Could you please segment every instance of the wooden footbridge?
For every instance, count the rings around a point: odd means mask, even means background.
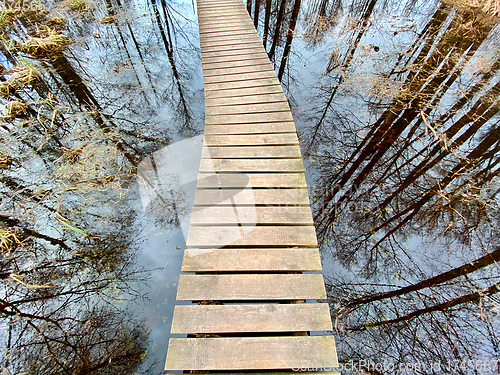
[[[206,122],[204,143],[195,199],[178,288],[177,300],[195,303],[175,306],[171,334],[187,334],[187,338],[170,338],[165,369],[169,371],[238,373],[276,371],[292,373],[302,366],[327,367],[336,366],[337,360],[331,320],[328,304],[320,302],[326,295],[299,145],[295,127],[287,101],[260,39],[241,0],[198,0],[198,16],[205,89]]]

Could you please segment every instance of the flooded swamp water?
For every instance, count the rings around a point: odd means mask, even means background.
[[[499,190],[499,21],[500,5],[496,0],[397,1],[387,0],[254,0],[245,2],[288,97],[300,137],[342,372],[346,374],[498,374],[500,291]],[[197,172],[204,120],[203,88],[195,3],[162,0],[52,1],[22,3],[4,0],[0,20],[0,92],[3,111],[0,127],[0,245],[2,370],[7,374],[162,374],[185,241],[180,223],[188,218],[191,204],[177,180],[159,184],[162,173],[183,168]]]

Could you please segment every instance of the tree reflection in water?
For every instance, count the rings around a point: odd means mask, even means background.
[[[4,373],[63,374],[135,374],[149,371],[142,363],[151,347],[149,332],[151,324],[138,317],[135,305],[147,300],[146,287],[150,280],[150,272],[138,264],[137,259],[145,242],[141,217],[135,210],[136,167],[150,153],[169,144],[173,131],[181,136],[197,132],[200,116],[190,105],[199,92],[190,86],[188,68],[190,63],[199,64],[196,48],[186,43],[188,30],[180,31],[182,18],[174,19],[175,9],[162,1],[163,18],[147,11],[142,20],[136,17],[145,5],[122,8],[120,2],[109,1],[104,4],[64,1],[49,11],[36,12],[13,10],[2,11],[0,24],[3,43],[0,49],[5,66],[1,73],[0,92],[5,110],[0,129],[0,188],[2,192],[0,207],[0,273],[3,288],[0,294],[0,315],[3,358],[0,364]],[[143,25],[165,29],[169,40],[166,51],[153,50],[156,44]],[[183,60],[183,67],[175,63],[188,51],[192,58]],[[161,223],[176,223],[171,217],[162,217]],[[172,76],[163,73],[163,69],[171,69]],[[151,58],[156,64],[146,64]],[[154,365],[155,358],[147,362]]]
[[[485,373],[484,369],[474,369],[469,366],[498,358],[499,256],[498,163],[499,159],[498,11],[494,3],[469,5],[465,2],[385,2],[374,0],[303,3],[294,40],[288,60],[295,115],[304,125],[299,130],[304,151],[309,158],[308,170],[315,185],[311,195],[334,320],[339,337],[338,350],[344,364],[359,361],[394,364],[395,368],[378,372],[365,366],[359,370],[371,373],[402,373],[399,364],[419,363],[425,366],[417,373]],[[286,53],[286,20],[293,16],[293,1],[287,1],[280,19],[280,12],[272,13],[268,27],[265,13],[260,15],[265,27],[273,32],[270,52],[272,56]],[[300,79],[300,75],[318,78],[312,84]],[[275,1],[275,9],[281,9],[281,2]],[[456,368],[445,367],[455,363],[461,364]]]

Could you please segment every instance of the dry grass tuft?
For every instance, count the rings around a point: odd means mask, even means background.
[[[10,101],[5,105],[4,109],[4,113],[5,113],[4,119],[9,119],[17,117],[21,117],[20,114],[28,107],[28,103],[23,102],[19,101]]]
[[[54,29],[59,31],[64,29],[66,27],[67,23],[66,19],[65,19],[61,17],[55,17],[51,18],[44,24],[51,29]]]
[[[72,11],[76,11],[81,13],[86,11],[89,8],[86,2],[82,0],[75,0],[68,3],[69,7]]]
[[[114,16],[107,16],[109,17],[104,17],[100,22],[100,23],[105,24],[109,24],[116,23],[118,22],[118,18]]]
[[[0,229],[0,251],[2,255],[5,259],[9,259],[11,255],[12,250],[14,250],[16,246],[22,242],[14,230],[8,230]]]
[[[482,12],[488,16],[496,18],[500,18],[500,0],[441,0],[446,3],[457,7],[457,8],[477,10]]]
[[[21,11],[16,9],[17,10],[6,10],[0,11],[0,33],[3,33],[7,31],[12,25],[17,16],[21,13]]]
[[[36,83],[40,78],[39,74],[32,68],[29,66],[26,65],[22,66],[18,66],[7,73],[12,73],[8,80],[0,83],[0,95],[6,97],[26,85]]]
[[[23,44],[19,48],[20,51],[27,53],[36,58],[49,58],[56,54],[61,53],[71,42],[69,38],[65,35],[59,33],[59,31],[53,29],[45,32],[45,36],[38,38],[33,38],[29,39]]]

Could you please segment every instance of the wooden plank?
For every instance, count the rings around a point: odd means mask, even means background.
[[[239,145],[243,146],[260,145],[299,145],[298,139],[296,134],[288,133],[284,133],[282,134],[272,134],[256,135],[252,134],[248,135],[207,135],[204,139],[205,144],[209,146],[234,146]]]
[[[280,94],[284,96],[282,89],[280,85],[275,84],[270,86],[252,87],[233,89],[221,90],[205,91],[204,93],[206,101],[213,105],[211,99],[216,98],[225,98],[249,96],[261,95],[270,94]]]
[[[218,62],[240,60],[252,60],[256,58],[263,58],[268,55],[262,50],[253,48],[251,49],[245,49],[235,50],[230,53],[224,51],[201,53],[201,59],[202,63]]]
[[[263,56],[263,57],[245,60],[226,61],[222,62],[216,62],[210,63],[204,62],[202,66],[203,68],[203,72],[210,74],[212,70],[218,69],[216,70],[235,68],[247,66],[259,65],[266,64],[270,64],[270,63],[267,57]]]
[[[283,102],[267,103],[252,104],[244,105],[246,104],[227,106],[210,106],[205,109],[205,115],[208,116],[218,115],[239,114],[257,113],[270,112],[285,111],[289,112],[290,110],[287,102],[281,101]]]
[[[215,35],[204,37],[200,39],[200,44],[203,49],[206,46],[232,43],[233,44],[245,44],[249,42],[260,42],[262,45],[262,41],[259,36],[254,33],[248,32],[238,35]]]
[[[306,304],[271,304],[249,305],[183,305],[175,307],[172,324],[171,333],[178,334],[255,332],[282,332],[313,331],[329,331],[333,330],[328,303],[308,303]]]
[[[233,11],[219,12],[211,12],[211,14],[207,15],[204,12],[198,16],[198,21],[201,25],[201,23],[210,24],[211,21],[218,21],[227,19],[238,20],[245,19],[245,15],[243,10],[239,9],[234,9]]]
[[[259,36],[251,33],[243,35],[233,36],[226,36],[207,38],[200,41],[201,48],[206,48],[206,47],[223,45],[230,44],[234,45],[241,44],[246,44],[250,42],[261,43],[262,45],[262,41]]]
[[[206,99],[205,106],[207,108],[212,107],[228,106],[250,104],[265,104],[279,102],[287,102],[287,100],[283,93],[280,93],[255,95],[239,96],[216,98],[211,97]]]
[[[241,370],[264,369],[293,369],[301,363],[322,363],[328,366],[338,366],[335,344],[333,336],[286,336],[284,337],[256,337],[234,338],[170,338],[169,343],[169,348],[166,361],[165,370]]]
[[[202,48],[202,56],[208,56],[213,53],[219,52],[223,52],[226,54],[233,54],[233,52],[241,50],[250,50],[254,51],[258,49],[263,48],[262,42],[252,42],[250,41],[244,44],[239,44],[233,45],[229,44],[216,46]]]
[[[229,40],[222,38],[212,38],[209,40],[200,41],[200,45],[202,50],[208,49],[212,50],[222,50],[222,48],[228,47],[237,48],[237,46],[259,45],[263,47],[262,42],[259,37],[253,36],[249,36],[252,34],[248,34],[248,37],[242,38],[238,40],[234,39]]]
[[[206,46],[208,45],[203,45],[202,48],[203,53],[215,52],[220,51],[230,51],[240,49],[246,49],[263,48],[262,42],[259,40],[240,40],[240,43],[228,42],[224,43],[220,43],[220,42],[216,45]]]
[[[240,4],[199,4],[197,8],[198,12],[198,16],[207,16],[215,14],[222,11],[227,12],[233,11],[237,12],[241,14],[242,10],[246,12],[246,8],[241,6]]]
[[[306,189],[268,189],[249,188],[245,189],[229,189],[213,190],[205,189],[195,191],[194,206],[209,206],[218,204],[223,205],[286,205],[309,206],[309,201],[308,194]]]
[[[186,249],[184,253],[184,257],[182,265],[182,272],[217,272],[268,271],[291,271],[314,272],[321,272],[321,263],[318,249],[304,248],[298,249]]]
[[[247,52],[243,50],[242,53],[234,54],[230,54],[211,56],[202,55],[202,64],[221,63],[225,62],[229,63],[235,61],[249,60],[262,59],[267,57],[266,53],[262,51]],[[216,54],[219,52],[214,52],[210,54]]]
[[[281,89],[278,79],[275,77],[270,78],[263,78],[248,80],[236,81],[216,83],[209,83],[205,84],[205,94],[211,91],[216,91],[240,89],[245,89],[245,91],[249,91],[246,89],[251,89],[260,87],[271,86]],[[224,92],[221,92],[221,95],[224,95]]]
[[[305,177],[303,173],[235,173],[237,174],[229,173],[199,173],[197,184],[197,189],[240,188],[250,187],[257,188],[306,188],[307,186]]]
[[[251,35],[255,36],[255,29],[253,29],[253,30],[249,28],[250,29],[241,30],[236,33],[235,32],[230,30],[228,31],[218,31],[215,33],[207,33],[205,34],[201,33],[200,35],[200,39],[201,41],[208,40],[226,36],[232,36],[236,34],[241,35],[242,39],[243,38],[247,35]]]
[[[282,123],[273,123],[265,124],[267,123],[259,124],[261,123],[234,125],[236,124],[226,125],[206,125],[204,131],[206,135],[220,135],[253,134],[276,133],[296,133],[294,122],[284,122]]]
[[[186,275],[180,274],[177,292],[177,300],[199,301],[204,300],[229,301],[276,300],[326,300],[326,293],[322,274],[244,274],[210,275]]]
[[[256,247],[291,247],[295,246],[314,247],[318,246],[314,226],[255,226],[243,227],[239,226],[209,227],[198,226],[189,228],[186,244],[187,247],[196,248],[219,247],[237,247],[241,246]]]
[[[301,159],[202,159],[199,172],[302,172],[305,170]]]
[[[247,11],[246,10],[245,6],[239,2],[226,2],[222,3],[216,2],[218,3],[204,3],[198,4],[198,8],[201,10],[200,15],[204,15],[217,9],[225,8],[239,10],[239,11],[243,10]]]
[[[222,27],[227,26],[253,26],[253,22],[248,18],[227,16],[222,18],[213,17],[209,20],[205,19],[205,20],[202,19],[198,21],[199,29],[209,28],[207,29],[213,29]]]
[[[234,24],[222,25],[218,27],[214,26],[215,27],[200,27],[199,29],[199,33],[207,35],[220,33],[223,32],[230,32],[237,33],[241,31],[255,31],[253,24],[247,23],[240,25],[237,23]]]
[[[213,69],[206,69],[204,72],[204,77],[208,78],[209,77],[219,76],[224,75],[228,75],[246,73],[251,73],[265,71],[269,71],[271,68],[267,62],[265,62],[260,64],[233,68]]]
[[[282,110],[277,112],[257,113],[230,114],[210,115],[205,115],[205,124],[210,125],[238,124],[251,123],[278,122],[294,121],[290,111],[284,111]],[[278,139],[280,137],[275,134],[274,139]]]
[[[273,206],[269,207],[263,206],[254,207],[242,206],[235,207],[225,206],[217,206],[213,207],[195,207],[191,214],[191,226],[222,225],[249,224],[296,225],[313,225],[313,223],[310,207],[287,207]]]
[[[275,72],[271,70],[260,70],[262,71],[248,73],[246,72],[230,74],[223,75],[209,76],[204,77],[204,82],[205,84],[226,82],[243,81],[259,79],[264,78],[275,78],[276,76]]]
[[[298,146],[254,146],[248,147],[243,146],[239,147],[204,147],[202,150],[202,158],[220,159],[231,158],[286,158],[301,158],[300,150]],[[227,125],[230,126],[237,126],[235,125]]]
[[[241,47],[233,50],[230,52],[224,50],[222,51],[205,52],[203,51],[201,52],[202,62],[208,58],[212,58],[217,57],[222,59],[219,60],[223,61],[227,60],[228,56],[233,58],[236,56],[245,58],[245,54],[248,57],[254,58],[256,54],[266,55],[266,52],[261,44],[260,47],[252,46],[248,48]]]

